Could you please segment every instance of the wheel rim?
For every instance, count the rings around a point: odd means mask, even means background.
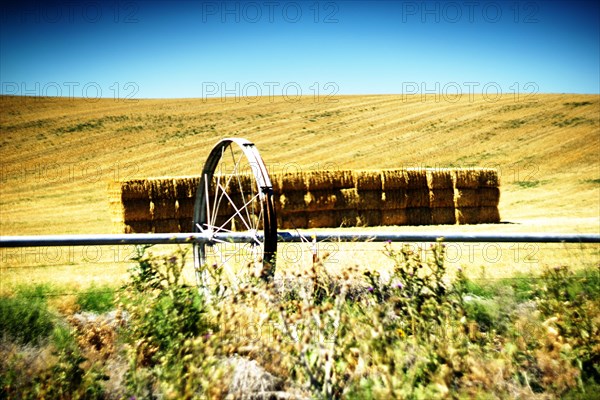
[[[193,231],[207,233],[213,239],[208,243],[199,243],[194,245],[194,260],[197,282],[200,287],[208,288],[211,284],[215,284],[215,276],[224,273],[230,277],[228,285],[236,285],[239,281],[255,276],[267,281],[273,278],[275,267],[275,259],[277,243],[277,231],[275,209],[273,205],[273,187],[265,165],[254,144],[245,139],[235,138],[227,138],[221,140],[212,150],[206,161],[198,187],[195,202],[193,224]],[[212,236],[220,233],[225,234],[231,232],[244,232],[252,237],[251,243],[231,243]]]

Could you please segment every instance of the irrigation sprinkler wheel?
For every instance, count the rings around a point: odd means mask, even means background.
[[[273,200],[273,187],[265,165],[255,145],[246,139],[238,138],[225,138],[218,142],[210,153],[204,166],[196,196],[193,221],[194,231],[208,233],[212,239],[207,243],[198,243],[194,245],[194,261],[198,286],[205,287],[209,286],[210,276],[216,271],[234,271],[238,277],[248,273],[268,281],[274,276],[277,244],[277,222]],[[240,232],[250,235],[252,239],[251,243],[232,243],[213,237],[216,233]]]

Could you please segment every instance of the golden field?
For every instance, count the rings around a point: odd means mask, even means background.
[[[493,101],[481,96],[462,96],[454,103],[433,96],[367,95],[317,99],[307,96],[294,103],[283,98],[233,99],[133,100],[0,97],[0,234],[5,235],[103,233],[112,231],[107,187],[110,181],[125,179],[199,174],[210,149],[221,137],[235,136],[247,138],[256,144],[268,168],[274,172],[325,169],[371,169],[425,167],[493,167],[498,169],[501,183],[500,214],[504,224],[495,225],[395,228],[405,230],[470,230],[587,232],[600,233],[600,97],[596,95],[547,94],[517,98],[512,94]],[[72,258],[65,251],[59,256],[47,249],[48,254],[27,250],[2,249],[2,285],[14,283],[29,274],[16,266],[26,264],[53,264],[52,275],[61,276],[87,260],[100,260],[94,253],[82,256],[80,248]],[[101,281],[123,271],[123,249],[104,250],[102,255],[109,260],[95,275]],[[600,257],[597,245],[590,245],[565,257],[597,264]],[[367,258],[369,253],[355,249],[339,253],[359,252]],[[82,280],[91,271],[77,273]]]

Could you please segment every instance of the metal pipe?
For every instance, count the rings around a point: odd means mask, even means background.
[[[600,243],[600,235],[596,234],[535,233],[447,233],[442,232],[422,233],[387,232],[383,231],[372,232],[345,230],[337,232],[324,232],[304,230],[278,231],[278,242],[300,242],[309,240],[336,242],[384,242],[388,241],[397,242],[433,242],[440,240],[447,242],[497,242],[520,243]],[[170,244],[210,243],[214,240],[236,243],[248,243],[253,241],[254,235],[242,232],[234,233],[218,233],[211,236],[207,233],[168,233],[146,234],[97,234],[63,235],[11,236],[0,236],[0,247],[27,247],[60,246],[111,245]]]

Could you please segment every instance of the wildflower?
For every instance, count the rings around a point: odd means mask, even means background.
[[[399,283],[396,285],[397,289],[402,290],[404,287],[405,286],[401,283]]]
[[[373,287],[369,287],[366,289],[370,292],[373,292],[374,288]]]

